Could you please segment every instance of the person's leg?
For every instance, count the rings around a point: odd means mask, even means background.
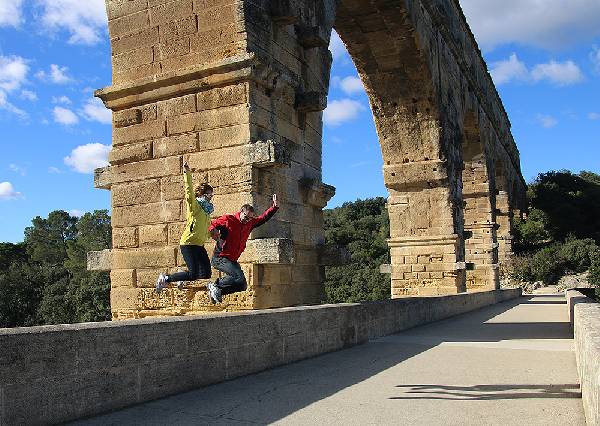
[[[195,279],[204,279],[211,278],[212,273],[211,264],[206,250],[203,246],[199,246],[199,250],[197,252],[198,275]]]
[[[191,281],[197,278],[193,278],[198,275],[199,267],[197,249],[200,246],[182,245],[180,249],[185,262],[188,267],[188,271],[178,272],[171,274],[166,277],[166,282]]]
[[[224,257],[212,257],[212,265],[218,270],[225,273],[225,277],[219,279],[215,282],[215,286],[220,290],[221,295],[224,295],[233,293],[243,291],[247,288],[247,283],[241,267],[238,262],[234,262]]]

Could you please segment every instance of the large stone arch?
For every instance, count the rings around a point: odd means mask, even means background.
[[[253,233],[247,253],[240,260],[250,283],[248,291],[226,298],[226,309],[235,310],[317,303],[322,299],[323,265],[328,262],[324,242],[322,210],[335,191],[321,180],[322,111],[326,105],[331,59],[327,46],[334,26],[348,47],[369,97],[384,160],[384,180],[388,190],[391,227],[392,296],[448,294],[465,291],[465,241],[462,187],[464,124],[467,111],[479,111],[478,126],[484,126],[492,157],[508,162],[517,182],[520,177],[519,159],[505,112],[456,0],[420,1],[174,0],[106,0],[113,57],[113,85],[96,93],[114,113],[113,149],[110,155],[110,167],[97,171],[95,186],[112,190],[113,220],[113,249],[110,258],[113,318],[121,318],[211,311],[202,282],[185,291],[169,290],[156,297],[150,288],[157,274],[184,266],[176,244],[183,226],[181,167],[184,158],[194,168],[195,178],[208,180],[215,188],[216,214],[234,211],[243,203],[252,203],[262,210],[268,205],[271,193],[278,192],[283,207],[273,220]]]

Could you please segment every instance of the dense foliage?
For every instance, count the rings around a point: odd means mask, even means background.
[[[379,274],[379,265],[389,263],[389,253],[386,240],[389,235],[389,220],[384,198],[377,198],[345,203],[340,207],[324,211],[326,243],[335,244],[348,249],[351,256],[351,262],[347,265],[326,267],[325,291],[327,303],[354,302],[390,299],[390,280],[389,275]]]
[[[520,281],[541,281],[547,284],[555,284],[564,274],[590,271],[589,282],[600,287],[600,175],[590,172],[572,173],[568,171],[541,173],[528,189],[529,213],[526,220],[515,220],[515,250],[519,256],[513,261],[512,276]]]
[[[85,214],[80,218],[74,217],[63,211],[53,211],[45,218],[37,217],[32,220],[32,226],[25,229],[25,242],[17,244],[0,243],[0,327],[28,326],[43,324],[69,323],[106,320],[110,318],[109,292],[110,284],[108,274],[104,272],[90,272],[86,270],[86,252],[111,247],[111,233],[110,218],[105,210]]]

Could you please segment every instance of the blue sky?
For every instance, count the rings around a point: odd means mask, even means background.
[[[110,85],[111,69],[104,0],[0,0],[0,241],[22,241],[24,229],[35,215],[46,216],[51,210],[62,209],[75,214],[110,207],[110,192],[93,189],[93,169],[105,164],[111,141],[110,113],[92,95],[93,90]],[[529,181],[539,173],[553,169],[588,170],[600,173],[600,4],[596,0],[460,0],[486,59],[512,123],[513,134],[519,148],[524,176]],[[323,181],[337,187],[336,196],[329,202],[329,208],[360,198],[386,195],[381,169],[382,161],[367,98],[357,77],[356,71],[339,38],[334,35],[331,46],[334,57],[330,92],[324,118],[323,163]]]

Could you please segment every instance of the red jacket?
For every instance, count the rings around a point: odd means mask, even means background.
[[[245,249],[247,240],[252,230],[268,221],[275,213],[279,208],[272,206],[259,216],[243,224],[240,219],[240,211],[233,215],[227,214],[212,220],[209,228],[209,232],[219,226],[224,226],[228,232],[224,245],[215,249],[215,255],[226,258],[232,261],[237,261],[241,254]]]

